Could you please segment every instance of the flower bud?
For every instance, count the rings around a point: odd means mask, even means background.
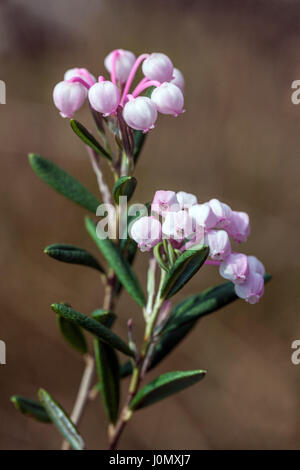
[[[117,50],[117,54],[115,65],[116,67],[116,79],[122,83],[125,83],[135,62],[136,58],[134,54],[130,51],[119,49]],[[112,61],[113,55],[116,51],[112,51],[105,59],[104,64],[107,70],[111,73],[112,69]]]
[[[229,237],[227,233],[223,230],[209,230],[205,235],[205,244],[208,245],[210,252],[210,257],[214,260],[222,261],[229,255],[231,251],[231,247]]]
[[[162,215],[166,212],[171,211],[176,212],[179,208],[177,199],[176,194],[174,191],[168,191],[160,190],[155,192],[154,198],[151,205],[151,210],[156,213]]]
[[[240,285],[238,284],[235,285],[235,291],[238,297],[245,299],[247,303],[253,304],[258,302],[262,296],[264,292],[264,279],[262,275],[254,272],[251,272],[246,280],[247,281]]]
[[[169,57],[162,53],[153,53],[143,62],[142,69],[144,74],[148,79],[152,80],[156,80],[162,83],[165,82],[169,82],[173,77],[173,65]]]
[[[265,268],[262,262],[259,260],[254,256],[248,256],[248,262],[250,271],[253,272],[257,273],[263,276],[264,276],[265,272]]]
[[[89,77],[90,81],[95,83],[97,81],[96,80],[95,76],[90,73],[86,68],[80,68],[76,67],[78,68],[72,68],[66,71],[64,75],[64,80],[66,81],[71,79],[75,77],[79,77],[86,81],[87,79],[87,77]]]
[[[181,89],[181,91],[183,91],[185,82],[184,78],[182,74],[179,69],[175,68],[174,67],[173,73],[173,77],[171,81],[171,83],[175,85]]]
[[[88,95],[89,101],[93,109],[101,113],[105,116],[107,116],[115,112],[119,104],[120,100],[120,93],[119,89],[115,84],[110,81],[102,81],[94,84],[89,90]]]
[[[130,127],[137,130],[141,130],[145,133],[154,127],[157,117],[157,110],[155,105],[148,97],[139,96],[138,98],[132,99],[125,104],[123,111],[123,115],[124,119],[128,125]]]
[[[213,212],[211,208],[208,203],[203,203],[205,204],[197,204],[192,206],[189,212],[191,216],[197,224],[207,229],[209,229],[215,227],[217,222],[217,217]]]
[[[162,231],[164,235],[168,238],[178,241],[182,241],[189,236],[194,232],[193,227],[193,219],[189,216],[188,212],[184,210],[181,210],[177,212],[166,212],[165,219],[162,225]]]
[[[224,278],[229,280],[237,284],[241,284],[245,282],[249,273],[248,257],[244,254],[240,253],[231,253],[221,264],[219,269],[220,275]]]
[[[160,113],[165,114],[172,115],[176,117],[183,112],[184,98],[181,90],[175,85],[171,83],[165,82],[162,85],[154,89],[151,96],[151,99],[155,104],[157,108]]]
[[[142,252],[149,251],[161,241],[162,232],[161,228],[161,224],[159,220],[152,216],[144,216],[135,221],[132,225],[130,229],[130,233],[131,237],[135,240],[139,247]]]
[[[210,206],[212,210],[217,217],[218,221],[216,225],[216,228],[224,228],[230,224],[231,219],[232,215],[232,211],[230,207],[227,204],[223,203],[216,199],[211,199],[208,203]]]
[[[228,233],[236,242],[241,243],[246,241],[250,233],[250,228],[249,217],[247,213],[243,212],[239,212],[233,211],[231,216],[229,225],[225,227]]]
[[[183,191],[181,191],[176,193],[177,200],[179,204],[180,209],[190,209],[193,205],[197,204],[197,197],[194,195],[190,193],[187,193]]]
[[[77,82],[71,83],[72,82],[60,81],[55,87],[53,91],[53,98],[55,106],[59,109],[62,117],[67,118],[72,118],[73,114],[82,106],[87,96],[87,89],[81,84]]]

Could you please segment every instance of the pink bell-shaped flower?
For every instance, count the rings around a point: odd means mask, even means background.
[[[263,276],[264,276],[265,272],[265,268],[262,262],[259,260],[254,256],[248,256],[248,262],[250,271],[253,272],[257,273]]]
[[[231,251],[231,247],[229,237],[227,233],[223,230],[209,230],[205,235],[205,244],[208,245],[210,252],[210,256],[213,260],[222,261],[229,255]]]
[[[247,279],[249,272],[248,258],[245,254],[239,253],[231,253],[221,264],[219,270],[222,277],[231,281],[236,284],[240,284],[244,283]]]
[[[236,242],[241,243],[246,241],[250,233],[250,228],[249,217],[247,213],[241,212],[233,211],[230,219],[230,223],[226,226],[226,230],[228,233]]]
[[[123,115],[124,119],[128,125],[130,127],[137,130],[141,130],[145,133],[154,127],[157,117],[157,110],[155,104],[148,98],[143,96],[139,96],[139,97],[131,99],[125,104],[123,111]]]
[[[182,191],[176,193],[177,200],[179,204],[180,209],[190,209],[193,205],[197,204],[197,197],[193,194]]]
[[[165,82],[163,84],[153,90],[151,97],[151,99],[155,104],[157,108],[160,113],[165,114],[172,115],[176,117],[183,112],[184,100],[183,94],[181,90],[175,85],[171,83]]]
[[[82,68],[76,67],[70,69],[65,72],[64,76],[64,80],[66,81],[71,79],[75,77],[78,77],[84,80],[89,82],[90,85],[96,82],[96,80],[95,76],[90,73],[86,68]]]
[[[113,58],[115,54],[116,79],[122,83],[125,83],[135,62],[136,58],[134,54],[130,51],[121,49],[119,49],[111,52],[105,59],[104,64],[107,70],[111,73],[112,71]]]
[[[92,107],[92,108],[106,116],[113,114],[116,110],[119,104],[120,100],[120,93],[119,89],[115,84],[110,81],[101,81],[96,83],[90,88],[88,93],[89,101]]]
[[[173,77],[171,81],[171,83],[175,85],[181,89],[182,92],[184,89],[185,81],[183,76],[180,70],[176,68],[174,68],[173,73]]]
[[[73,114],[82,106],[86,99],[87,95],[87,90],[83,84],[77,82],[73,82],[60,81],[55,87],[53,91],[53,98],[55,106],[59,109],[61,116],[65,118],[72,118]]]
[[[153,53],[143,62],[142,69],[145,76],[150,80],[156,80],[162,83],[165,82],[169,82],[173,77],[173,65],[169,57],[162,53]]]
[[[216,226],[216,228],[224,228],[230,224],[231,219],[232,215],[232,211],[230,207],[226,204],[221,202],[217,199],[211,199],[208,203],[216,216],[218,220]]]
[[[205,204],[199,204],[193,205],[189,211],[190,214],[192,218],[193,218],[197,225],[204,227],[206,229],[210,229],[216,226],[217,221],[217,217],[213,212],[211,208],[208,203],[203,203]]]
[[[176,195],[177,194],[173,191],[168,191],[160,190],[155,192],[154,198],[151,205],[151,211],[152,211],[160,215],[164,215],[166,212],[171,211],[175,212],[180,209],[178,203]]]
[[[141,251],[149,251],[161,241],[162,233],[161,224],[159,220],[152,216],[144,216],[135,221],[132,225],[130,229],[130,235],[136,242]]]
[[[235,284],[235,291],[238,297],[245,299],[248,303],[253,304],[258,302],[262,296],[264,292],[264,279],[262,275],[255,272],[250,272],[250,273],[246,281],[242,284]]]
[[[189,236],[194,232],[193,227],[194,226],[193,219],[189,216],[188,212],[184,210],[181,210],[177,212],[166,212],[165,219],[162,225],[162,230],[163,234],[168,238],[178,241],[182,241]]]

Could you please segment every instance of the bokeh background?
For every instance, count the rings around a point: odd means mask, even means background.
[[[82,360],[64,342],[57,331],[55,317],[49,306],[53,301],[67,301],[80,311],[88,313],[99,306],[103,293],[99,278],[93,270],[58,263],[43,254],[44,246],[57,242],[73,243],[97,253],[83,226],[84,211],[62,198],[39,180],[29,167],[27,152],[37,152],[61,165],[97,193],[97,187],[83,147],[65,120],[61,119],[52,102],[52,88],[70,66],[85,66],[96,74],[104,73],[103,59],[112,49],[120,47],[138,52],[164,51],[184,73],[186,80],[186,113],[178,118],[160,117],[158,126],[151,134],[135,173],[139,182],[135,201],[149,201],[156,189],[184,190],[196,193],[202,202],[216,196],[234,208],[250,212],[252,233],[244,250],[261,258],[274,277],[260,303],[254,306],[239,301],[203,320],[194,331],[151,376],[171,370],[206,368],[208,373],[204,381],[169,400],[137,413],[125,432],[120,444],[121,449],[295,449],[300,447],[300,368],[291,363],[291,341],[300,338],[299,297],[299,189],[300,107],[291,103],[291,82],[300,78],[299,46],[300,40],[300,5],[296,0],[242,1],[189,0],[185,1],[57,0],[46,2],[35,0],[0,0],[0,78],[7,83],[7,105],[0,105],[1,194],[0,201],[1,307],[0,338],[7,343],[7,365],[0,366],[0,449],[51,449],[60,447],[61,439],[54,427],[36,423],[18,413],[8,399],[15,392],[34,398],[39,387],[44,387],[70,412],[72,407],[83,368]],[[89,448],[106,448],[106,419],[100,398],[89,405],[80,426]],[[137,305],[123,292],[120,304],[117,332],[126,336],[126,320],[133,317],[137,336],[142,334],[143,322]],[[216,269],[206,266],[175,300],[180,299],[221,281]],[[136,266],[140,279],[146,279],[146,255],[139,257]],[[77,114],[79,119],[91,128],[92,122],[86,109]]]

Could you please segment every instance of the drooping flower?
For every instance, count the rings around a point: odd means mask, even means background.
[[[205,244],[208,245],[210,252],[210,256],[213,260],[222,261],[229,255],[231,251],[231,247],[229,237],[226,231],[222,230],[208,230],[205,236]]]
[[[248,256],[248,262],[250,271],[253,272],[257,273],[263,276],[265,275],[265,268],[263,264],[259,259],[254,256]]]
[[[211,199],[208,203],[210,206],[214,214],[216,215],[217,219],[216,228],[224,228],[230,224],[232,215],[232,211],[230,207],[226,204],[221,202],[217,199]]]
[[[231,281],[237,284],[241,284],[245,282],[249,273],[249,269],[248,258],[245,254],[239,253],[231,253],[221,264],[219,270],[222,277]]]
[[[89,72],[86,68],[82,68],[77,67],[69,69],[65,72],[64,76],[64,80],[67,81],[72,79],[73,78],[77,77],[81,78],[86,81],[91,85],[94,83],[96,83],[96,79],[94,75]]]
[[[153,201],[152,200],[151,210],[156,213],[162,215],[169,211],[175,211],[179,209],[176,193],[173,191],[168,191],[160,190],[155,193]]]
[[[115,64],[116,78],[121,84],[125,83],[135,62],[136,58],[134,54],[130,51],[121,49],[116,50],[111,52],[104,60],[104,64],[107,70],[112,74],[113,59],[115,55]]]
[[[208,203],[204,203],[202,204],[198,204],[194,205],[190,208],[189,212],[191,216],[197,224],[205,228],[206,229],[210,229],[216,226],[217,221],[217,217],[212,210]]]
[[[173,73],[173,77],[171,81],[171,83],[175,85],[181,89],[182,92],[184,89],[185,81],[183,76],[180,70],[176,68],[174,68]]]
[[[254,272],[250,272],[248,277],[246,281],[242,284],[235,284],[235,291],[238,297],[245,299],[248,303],[253,304],[258,302],[262,296],[264,292],[264,279],[262,275],[258,273]]]
[[[183,112],[184,100],[183,94],[181,90],[175,85],[171,83],[164,82],[152,92],[151,99],[155,104],[159,112],[163,114],[172,115],[176,117]]]
[[[162,233],[161,223],[158,219],[153,216],[144,216],[135,221],[132,225],[130,229],[130,234],[132,238],[136,241],[141,251],[149,251],[156,245],[161,241]]]
[[[193,194],[182,191],[176,193],[177,200],[179,204],[180,209],[190,209],[193,205],[197,204],[197,197]]]
[[[125,104],[123,111],[123,115],[124,119],[128,125],[130,127],[137,130],[141,130],[145,133],[154,127],[157,117],[157,110],[155,104],[148,98],[143,96],[139,96],[139,97],[131,99]]]
[[[226,230],[228,233],[236,242],[241,243],[246,241],[250,233],[250,225],[248,213],[242,212],[233,211],[230,219],[230,223],[226,226]]]
[[[150,80],[156,80],[162,83],[165,82],[169,82],[173,77],[173,65],[171,61],[168,56],[162,53],[152,53],[143,63],[142,68],[144,75]]]
[[[89,101],[93,109],[101,113],[105,116],[112,114],[116,111],[120,101],[120,90],[115,84],[110,81],[101,81],[96,83],[90,88],[88,93]]]
[[[162,232],[166,237],[176,241],[182,241],[186,238],[190,236],[194,231],[194,227],[193,220],[190,216],[186,210],[181,210],[177,212],[171,211],[166,213],[164,221],[162,225]]]
[[[67,118],[72,118],[73,114],[82,106],[85,101],[87,97],[87,89],[82,84],[77,82],[73,82],[61,81],[55,87],[53,91],[53,98],[55,106],[59,109],[62,117]]]

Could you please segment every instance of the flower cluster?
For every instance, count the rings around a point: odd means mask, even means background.
[[[56,85],[53,92],[54,103],[63,117],[71,118],[76,111],[83,105],[87,98],[92,108],[106,117],[115,114],[119,105],[122,109],[123,117],[128,126],[136,130],[147,132],[154,127],[159,112],[165,114],[177,116],[183,112],[184,100],[183,91],[184,79],[180,71],[174,67],[169,57],[162,53],[142,54],[138,58],[131,52],[120,48],[111,52],[105,59],[104,64],[110,75],[110,80],[106,80],[103,76],[99,76],[97,80],[86,68],[74,68],[66,72],[63,80]],[[130,93],[135,75],[141,64],[144,77]],[[140,94],[151,87],[155,87],[150,98]]]
[[[130,235],[137,243],[141,251],[149,251],[165,239],[169,240],[171,245],[179,254],[188,249],[197,249],[204,244],[209,247],[209,259],[205,263],[218,266],[220,275],[234,283],[236,294],[250,303],[256,303],[262,296],[264,292],[264,279],[265,269],[262,263],[255,257],[232,251],[230,238],[239,243],[245,242],[250,233],[249,217],[247,213],[234,211],[226,204],[215,199],[199,204],[195,195],[184,192],[162,191],[156,191],[151,207],[152,216],[145,216],[138,219],[131,226]]]

